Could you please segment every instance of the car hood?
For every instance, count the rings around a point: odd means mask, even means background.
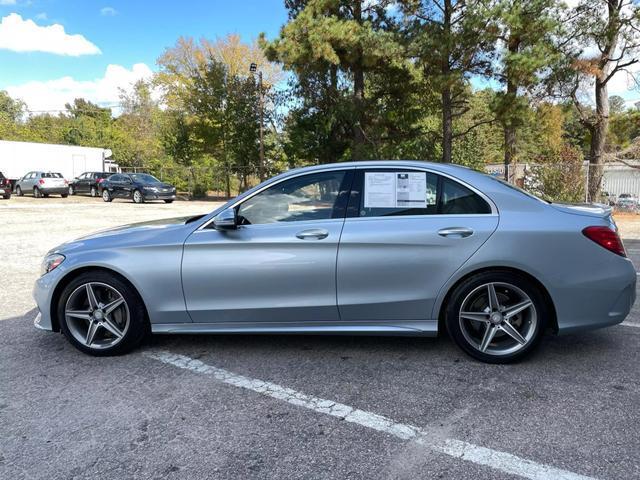
[[[191,220],[206,216],[193,216],[179,217],[149,221],[125,225],[95,232],[65,243],[53,249],[49,253],[58,252],[64,253],[79,249],[111,248],[181,242],[200,224]]]
[[[591,203],[552,203],[551,206],[558,210],[567,213],[602,218],[606,218],[610,216],[612,212],[612,207],[603,204]]]

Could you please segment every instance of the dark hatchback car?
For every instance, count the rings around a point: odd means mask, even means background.
[[[2,172],[0,172],[0,195],[5,199],[10,199],[12,190],[12,185],[10,180],[4,176]]]
[[[72,195],[83,193],[87,193],[96,198],[100,192],[100,184],[113,173],[106,172],[85,172],[80,175],[71,182],[69,186],[69,194]]]
[[[166,203],[172,203],[176,196],[176,190],[174,186],[162,182],[150,174],[142,173],[124,173],[111,175],[100,184],[101,193],[102,197],[105,202],[110,202],[115,198],[130,198],[136,203],[141,203],[152,200],[162,200]]]

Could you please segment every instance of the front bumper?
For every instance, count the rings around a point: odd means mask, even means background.
[[[158,192],[144,191],[143,196],[145,200],[175,200],[176,196],[175,192]]]
[[[51,304],[53,293],[58,281],[64,274],[64,268],[58,267],[52,271],[38,278],[35,283],[33,289],[33,297],[37,305],[39,311],[34,322],[34,326],[40,330],[55,331],[60,330],[53,322],[51,316]]]

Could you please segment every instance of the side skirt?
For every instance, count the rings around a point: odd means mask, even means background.
[[[438,332],[438,320],[423,320],[419,321],[387,322],[383,323],[348,322],[322,323],[306,322],[293,324],[289,323],[278,323],[264,322],[254,323],[248,322],[226,323],[185,323],[163,324],[151,324],[152,333],[161,334],[292,334],[352,335],[413,336],[436,336]]]

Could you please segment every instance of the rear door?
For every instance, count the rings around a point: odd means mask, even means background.
[[[432,319],[432,311],[435,300],[442,286],[451,276],[494,232],[498,223],[497,211],[490,201],[477,192],[455,180],[435,173],[416,169],[367,169],[357,170],[339,248],[337,264],[337,296],[340,315],[342,321],[388,321]]]

